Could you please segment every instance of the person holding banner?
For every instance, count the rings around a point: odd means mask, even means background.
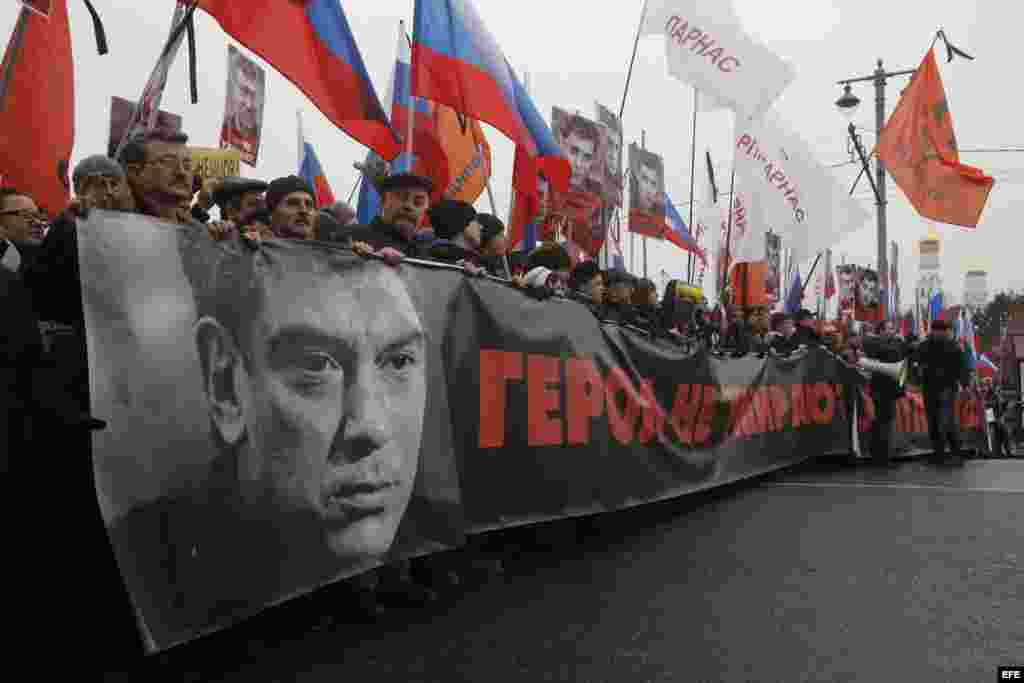
[[[477,213],[469,203],[456,200],[442,200],[429,208],[427,214],[431,225],[437,238],[430,247],[429,256],[432,260],[461,265],[476,274],[481,273],[479,269],[481,256],[479,251],[482,237],[482,226],[477,220]]]
[[[962,464],[961,444],[954,407],[958,386],[968,386],[970,373],[964,352],[951,337],[949,323],[940,319],[932,321],[929,335],[911,354],[921,367],[921,383],[933,452],[932,460],[937,463]],[[946,448],[947,442],[951,450],[950,457],[946,459]]]
[[[352,226],[349,236],[357,253],[365,254],[385,248],[394,249],[409,257],[417,256],[425,248],[416,239],[420,224],[428,208],[433,185],[430,179],[410,173],[397,173],[389,176],[380,181],[377,188],[381,196],[380,214],[373,219],[369,225]]]
[[[511,274],[507,272],[505,260],[508,247],[505,235],[505,224],[493,214],[481,213],[476,216],[476,220],[481,226],[481,263],[490,275],[507,279]]]
[[[268,184],[260,180],[229,176],[216,184],[212,191],[212,200],[220,209],[222,219],[238,224],[244,216],[265,207],[264,194],[268,188]]]
[[[273,180],[267,187],[265,198],[266,206],[270,214],[270,229],[276,237],[290,239],[310,240],[315,238],[319,216],[316,206],[315,193],[305,180],[297,176],[288,176]]]
[[[179,224],[195,224],[191,209],[194,192],[195,166],[187,146],[188,136],[179,132],[170,133],[158,130],[133,136],[123,147],[118,158],[125,171],[130,189],[139,212]]]
[[[884,467],[891,466],[890,453],[890,444],[896,412],[895,408],[897,399],[904,393],[898,380],[879,372],[871,373],[870,386],[875,415],[872,427],[870,446],[873,465]],[[895,336],[895,327],[891,321],[885,320],[878,323],[876,335],[865,335],[862,344],[863,353],[867,358],[887,363],[898,363],[906,359],[907,351],[904,343]]]

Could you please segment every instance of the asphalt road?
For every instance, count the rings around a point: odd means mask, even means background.
[[[556,544],[551,550],[510,554],[505,576],[469,587],[429,608],[395,611],[371,626],[342,624],[310,632],[307,609],[287,609],[139,663],[106,662],[107,680],[284,681],[586,681],[590,682],[703,681],[994,681],[997,665],[1024,664],[1024,460],[968,461],[963,468],[938,468],[911,461],[890,472],[808,465],[758,481],[600,517],[585,538],[577,542],[572,524],[564,524],[545,535]]]

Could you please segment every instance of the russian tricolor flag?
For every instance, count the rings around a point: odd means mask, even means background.
[[[665,192],[666,219],[669,229],[664,232],[665,239],[685,250],[694,253],[701,261],[705,261],[705,254],[692,237],[688,228],[673,204],[669,195]]]
[[[307,139],[302,122],[301,113],[298,113],[298,144],[299,156],[298,175],[302,178],[314,189],[316,206],[320,208],[328,206],[336,201],[319,160],[312,146]]]
[[[448,166],[446,157],[437,134],[436,121],[436,105],[422,98],[412,96],[411,69],[411,48],[404,27],[404,23],[400,23],[396,62],[391,85],[391,124],[403,139],[403,152],[391,163],[395,172],[413,172],[430,178],[434,181],[436,198],[440,196],[448,183]]]
[[[402,138],[402,151],[391,163],[391,173],[411,172],[430,178],[435,186],[434,200],[438,199],[448,183],[448,162],[436,132],[435,109],[436,105],[424,99],[411,96],[411,51],[404,27],[404,22],[400,22],[395,65],[389,85],[388,98],[391,103],[391,124]],[[357,208],[357,219],[362,224],[367,224],[379,214],[381,199],[375,187],[365,180],[361,185]],[[373,167],[373,152],[367,157],[367,167]]]
[[[392,128],[375,91],[339,0],[200,0],[200,7],[213,17],[227,33],[264,59],[300,89],[329,120],[355,139],[390,161],[401,152],[400,138]]]
[[[470,0],[416,0],[412,52],[412,94],[447,105],[471,118],[491,124],[515,142],[517,148],[512,186],[518,194],[528,200],[537,200],[539,173],[543,174],[556,192],[566,192],[571,171],[568,161],[564,159],[551,131],[512,69],[494,38],[484,25]]]

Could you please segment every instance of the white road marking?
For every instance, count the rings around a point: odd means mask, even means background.
[[[960,487],[937,485],[926,485],[902,483],[854,482],[765,482],[763,486],[776,487],[840,488],[858,488],[869,489],[873,488],[892,489],[932,490],[954,492],[976,492],[1020,494],[1024,493],[1024,488],[972,487]]]

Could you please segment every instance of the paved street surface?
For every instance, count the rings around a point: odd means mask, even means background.
[[[978,460],[959,468],[937,468],[912,460],[889,472],[813,465],[716,491],[601,517],[586,538],[576,543],[572,525],[555,527],[556,550],[519,553],[509,561],[506,576],[464,590],[427,609],[396,611],[377,624],[308,631],[303,618],[277,614],[157,657],[120,674],[108,673],[108,680],[287,681],[584,681],[618,683],[657,681],[992,681],[998,665],[1024,664],[1024,460]]]

